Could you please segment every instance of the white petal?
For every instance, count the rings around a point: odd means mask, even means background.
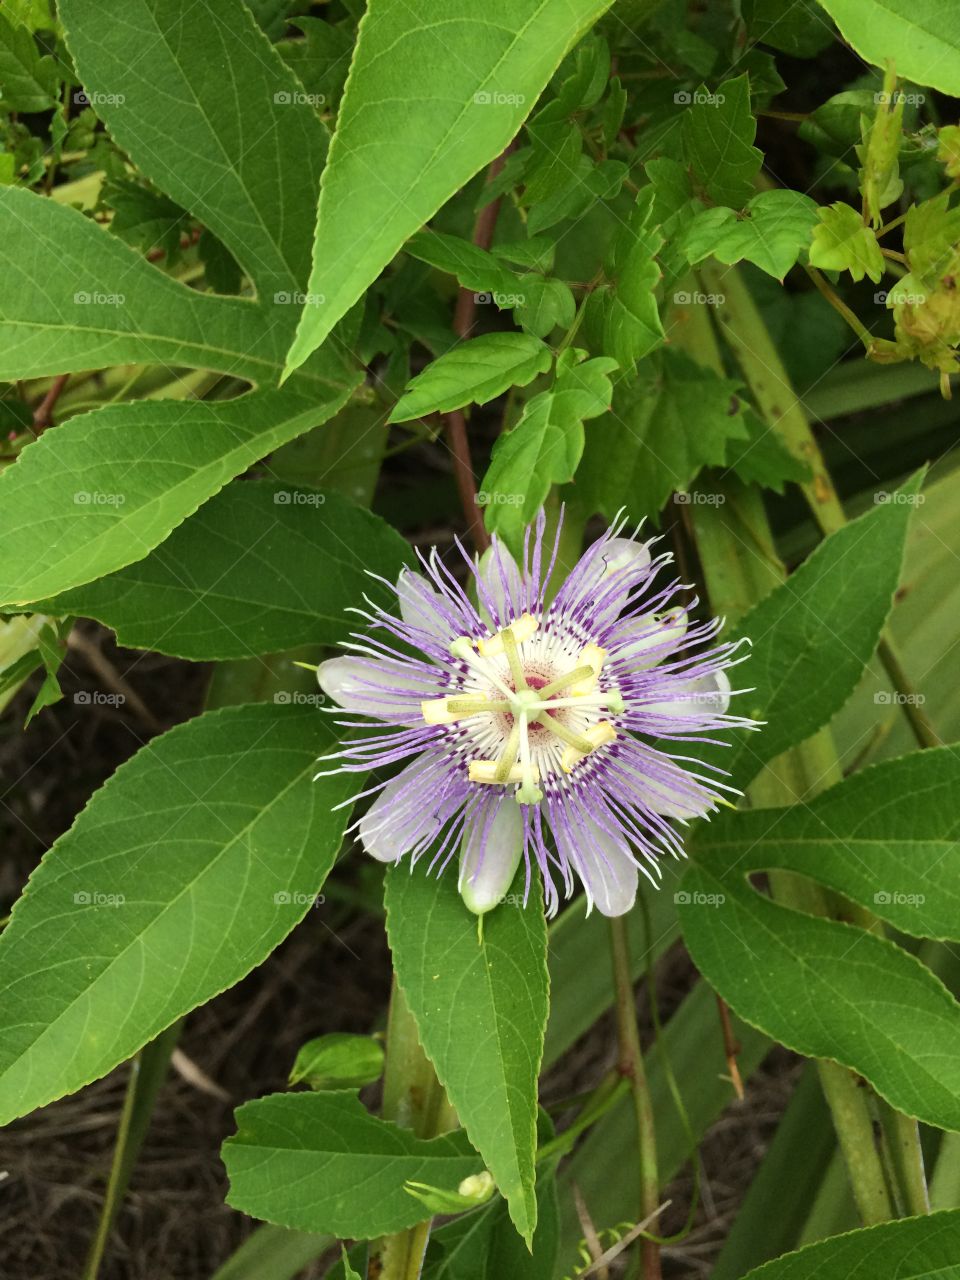
[[[366,852],[381,862],[392,863],[397,861],[425,836],[432,840],[437,836],[461,801],[451,797],[428,813],[430,803],[424,798],[436,795],[437,787],[431,784],[430,773],[435,767],[434,762],[421,756],[408,765],[386,785],[376,800],[358,824],[358,836]],[[421,797],[419,804],[412,801],[417,795]]]
[[[726,713],[730,702],[731,684],[724,670],[718,670],[694,680],[678,682],[674,696],[671,700],[644,705],[640,709],[645,713],[666,717],[707,718]]]
[[[407,723],[421,722],[420,701],[435,697],[441,692],[439,680],[435,682],[415,674],[411,676],[403,674],[401,664],[376,659],[341,656],[322,662],[317,669],[318,680],[322,691],[346,710],[381,718],[403,718]]]
[[[495,609],[495,617],[489,618],[481,603],[480,613],[492,630],[498,630],[521,614],[521,591],[522,581],[520,571],[511,553],[498,538],[496,544],[491,546],[483,553],[478,565],[478,576]]]
[[[631,909],[635,902],[639,878],[639,869],[629,853],[624,842],[612,836],[585,812],[572,820],[572,836],[577,845],[572,846],[561,824],[557,837],[558,848],[569,860],[583,883],[591,906],[595,905],[602,914],[609,917],[621,915]]]
[[[510,889],[523,851],[523,822],[520,805],[515,802],[512,794],[505,794],[481,806],[465,833],[461,853],[459,889],[468,909],[479,915],[497,906]],[[490,817],[495,804],[497,809]]]
[[[638,572],[647,568],[651,562],[651,556],[647,544],[629,538],[615,537],[607,541],[601,554],[598,558],[598,567],[600,571],[600,580],[604,580],[625,569],[630,568],[632,572]]]
[[[408,568],[404,568],[399,575],[396,586],[402,620],[409,626],[423,630],[445,647],[456,637],[450,635],[450,627],[441,614],[441,597],[426,579]]]
[[[644,670],[663,662],[676,648],[686,634],[688,619],[685,611],[678,609],[659,616],[650,614],[639,617],[626,624],[618,633],[616,657],[630,666],[631,670]]]

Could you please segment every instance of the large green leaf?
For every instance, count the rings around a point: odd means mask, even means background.
[[[230,1182],[228,1204],[250,1215],[301,1230],[330,1233],[341,1237],[367,1239],[408,1228],[430,1216],[430,1210],[403,1188],[406,1181],[421,1182],[453,1192],[461,1181],[483,1168],[462,1131],[430,1139],[418,1138],[410,1131],[371,1115],[352,1092],[275,1094],[247,1103],[236,1111],[238,1131],[221,1149]]]
[[[727,879],[778,867],[804,874],[862,904],[904,933],[956,941],[960,934],[960,749],[945,747],[914,754],[867,769],[806,803],[785,809],[727,813],[700,830],[695,843],[696,857],[715,875]]]
[[[548,1010],[547,937],[539,880],[534,874],[527,907],[520,905],[523,870],[518,875],[519,892],[484,917],[482,938],[478,936],[478,921],[461,902],[453,871],[438,880],[426,874],[426,867],[391,869],[386,882],[387,930],[399,984],[416,1021],[423,1046],[465,1128],[508,1203],[513,1222],[529,1243],[536,1225],[535,1173],[537,1082]]]
[[[919,475],[885,501],[827,538],[793,574],[744,616],[728,638],[748,637],[753,643],[748,660],[737,668],[737,686],[750,691],[737,699],[737,711],[765,722],[760,732],[734,734],[732,749],[704,748],[700,757],[729,770],[733,786],[746,786],[764,763],[812,735],[841,707],[856,686],[883,630],[898,582],[910,514],[915,504],[921,479]]]
[[[819,0],[822,6],[834,20],[843,36],[863,58],[882,69],[895,60],[897,74],[919,85],[928,85],[954,97],[960,96],[960,9],[950,0]]]
[[[823,1240],[797,1252],[785,1255],[747,1273],[743,1280],[958,1280],[960,1273],[960,1211],[947,1212],[889,1222]]]
[[[35,607],[51,614],[92,616],[115,630],[120,643],[201,661],[272,653],[310,643],[336,644],[354,626],[345,610],[363,602],[364,593],[380,605],[396,607],[395,596],[371,572],[393,581],[410,554],[406,542],[385,522],[334,492],[267,482],[240,481],[226,487],[142,561]]]
[[[749,886],[738,872],[724,874],[708,857],[691,865],[683,879],[683,902],[679,914],[685,943],[697,968],[740,1017],[805,1056],[831,1059],[863,1075],[896,1109],[939,1127],[960,1129],[960,1007],[941,982],[910,953],[860,927],[802,914],[777,904]]]
[[[282,366],[284,339],[283,326],[266,322],[264,312],[251,300],[204,295],[169,277],[120,240],[75,210],[20,188],[0,186],[0,379],[16,379],[131,363],[183,365],[220,371],[258,383],[276,383]],[[338,376],[338,359],[325,354],[303,374],[305,378]],[[290,317],[292,306],[274,309]]]
[[[25,449],[15,465],[0,473],[0,603],[17,604],[56,594],[142,559],[203,502],[272,449],[331,416],[346,399],[347,390],[328,388],[325,397],[314,400],[291,390],[261,390],[232,401],[188,402],[149,402],[105,407],[70,420]]]
[[[363,19],[320,191],[314,259],[308,299],[287,365],[294,369],[316,348],[400,248],[461,187],[510,143],[565,53],[608,6],[609,0],[489,0],[480,11],[472,0],[444,0],[399,7],[390,0],[371,0]]]
[[[326,149],[326,132],[298,81],[240,0],[217,0],[216,7],[197,6],[190,0],[122,0],[107,6],[95,0],[62,0],[58,8],[79,75],[88,91],[98,92],[97,107],[116,141],[126,149],[140,171],[218,235],[255,282],[262,301],[272,304],[275,295],[303,289],[308,272],[317,187]],[[291,297],[283,311],[295,311]]]
[[[98,790],[69,831],[43,857],[0,940],[0,1124],[28,1112],[105,1074],[179,1017],[239,980],[270,953],[312,906],[340,845],[346,812],[331,812],[356,786],[356,779],[334,776],[313,782],[316,757],[334,741],[324,718],[313,709],[250,705],[208,714],[179,726],[147,745]]]

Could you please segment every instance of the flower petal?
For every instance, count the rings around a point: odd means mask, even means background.
[[[671,655],[686,635],[688,620],[686,612],[679,608],[662,615],[648,614],[630,620],[617,630],[614,655],[618,661],[624,662],[631,671],[640,671],[658,665]]]
[[[698,719],[711,718],[726,713],[730,703],[731,687],[729,679],[723,669],[717,669],[694,679],[671,681],[666,686],[673,696],[668,700],[646,704],[639,709],[645,714],[674,718]]]
[[[449,768],[444,760],[422,755],[408,765],[384,787],[377,799],[358,823],[358,836],[366,852],[381,862],[394,863],[420,843],[432,843],[463,802],[464,788],[442,787]]]
[[[639,878],[639,869],[624,840],[613,836],[583,809],[571,809],[566,816],[566,821],[551,822],[561,856],[569,861],[583,883],[590,909],[594,904],[602,914],[609,917],[621,915],[631,909],[635,902]]]
[[[436,680],[417,673],[400,662],[383,659],[342,656],[322,662],[317,669],[318,680],[322,691],[346,710],[382,719],[405,723],[421,723],[420,701],[438,696],[442,691],[441,672]]]
[[[396,588],[402,620],[409,627],[424,631],[445,648],[457,637],[451,634],[451,628],[443,616],[445,609],[438,593],[423,576],[405,567],[397,578]]]
[[[511,793],[501,792],[483,800],[468,821],[462,846],[458,887],[469,910],[479,915],[498,905],[511,887],[523,851],[524,833],[521,808]]]
[[[501,629],[523,613],[523,601],[522,580],[519,568],[512,554],[499,538],[495,537],[480,559],[476,570],[480,592],[481,615],[494,631]]]

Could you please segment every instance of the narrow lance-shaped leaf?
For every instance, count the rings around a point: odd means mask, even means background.
[[[522,333],[496,332],[462,342],[430,364],[409,383],[406,391],[390,415],[390,422],[403,422],[435,412],[447,412],[471,403],[483,404],[501,394],[512,386],[523,386],[550,367],[553,357],[550,348],[538,338]]]
[[[216,370],[258,383],[275,384],[282,365],[283,330],[264,321],[264,313],[253,301],[202,294],[164,274],[118,238],[74,210],[20,188],[0,188],[0,378],[9,380],[131,363],[178,365]],[[299,381],[341,376],[342,364],[337,355],[323,353]]]
[[[471,176],[505,150],[566,52],[608,6],[609,0],[488,0],[480,12],[470,0],[443,0],[398,7],[389,0],[371,0],[363,17],[328,162],[322,175],[309,298],[287,364],[295,369],[318,345],[401,247]]]
[[[279,652],[305,644],[336,644],[352,629],[347,610],[365,595],[384,605],[392,594],[372,573],[393,582],[410,556],[408,544],[385,522],[337,493],[300,485],[242,481],[230,485],[187,520],[148,556],[132,565],[50,600],[45,612],[93,617],[116,631],[119,643],[200,661],[219,660]]]
[[[478,939],[478,923],[457,894],[453,870],[437,881],[422,867],[400,866],[388,872],[385,895],[388,934],[398,981],[415,1019],[422,1044],[463,1125],[507,1201],[514,1224],[529,1243],[536,1225],[535,1166],[538,1075],[548,1010],[547,936],[538,877],[534,876],[527,906],[522,906],[522,868],[518,876],[517,892],[483,918],[483,937]]]
[[[208,714],[179,726],[144,747],[97,792],[72,827],[43,857],[0,940],[0,1124],[33,1110],[102,1076],[183,1014],[235,983],[266,957],[311,908],[339,849],[347,811],[332,812],[357,784],[340,776],[313,781],[316,757],[334,741],[328,724],[314,709],[253,704]]]
[[[222,1155],[230,1181],[227,1203],[247,1214],[296,1229],[364,1239],[404,1230],[431,1216],[431,1211],[403,1188],[406,1181],[418,1181],[453,1191],[462,1180],[480,1171],[482,1165],[462,1131],[431,1139],[417,1138],[412,1132],[370,1114],[354,1094],[346,1092],[275,1094],[245,1104],[236,1111],[238,1132],[223,1145]]]
[[[217,234],[256,283],[262,302],[303,288],[308,274],[317,185],[326,149],[326,131],[298,81],[240,0],[217,0],[216,7],[197,6],[190,0],[125,0],[113,7],[94,0],[63,0],[57,7],[84,87],[99,93],[98,108],[116,141],[125,148],[141,172]],[[287,334],[296,307],[289,299]]]
[[[883,630],[898,583],[911,510],[922,479],[920,474],[871,510],[827,538],[800,567],[743,617],[729,638],[747,637],[751,642],[748,659],[737,669],[739,687],[751,690],[738,702],[741,713],[765,722],[760,732],[735,734],[732,749],[703,747],[700,758],[729,772],[732,785],[746,787],[764,763],[816,732],[839,710],[855,688]]]
[[[105,407],[70,420],[25,449],[15,465],[0,472],[0,604],[23,604],[83,584],[143,558],[203,502],[272,449],[330,417],[346,399],[348,389],[329,388],[326,398],[314,400],[287,390],[258,391],[232,401],[140,403]]]

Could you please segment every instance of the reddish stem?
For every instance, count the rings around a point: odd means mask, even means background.
[[[33,418],[33,432],[38,435],[52,424],[54,409],[70,375],[64,374],[56,377],[48,390],[34,411]]]

